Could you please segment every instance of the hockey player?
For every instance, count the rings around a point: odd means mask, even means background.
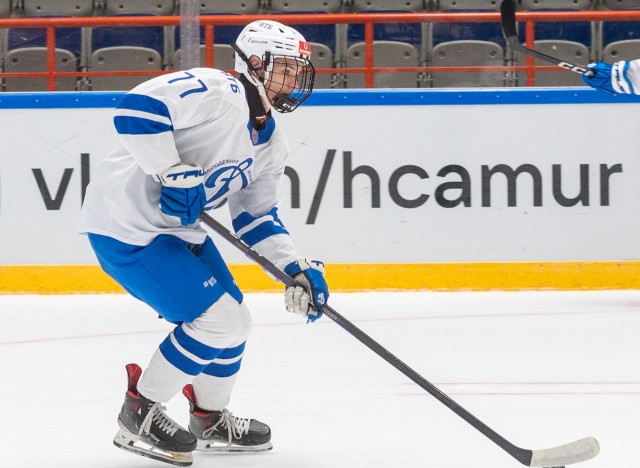
[[[640,94],[640,60],[632,61],[621,61],[611,64],[600,62],[588,65],[589,69],[595,72],[594,76],[590,77],[583,74],[582,77],[585,83],[594,88],[606,93],[636,94]]]
[[[98,168],[86,193],[80,231],[86,233],[102,268],[132,295],[148,304],[162,317],[176,326],[155,352],[144,372],[136,363],[127,365],[128,387],[119,417],[115,445],[141,455],[181,466],[191,465],[193,449],[216,451],[262,451],[271,449],[271,428],[257,420],[237,417],[226,409],[238,373],[252,319],[240,291],[211,238],[200,225],[199,214],[227,201],[234,229],[241,238],[297,281],[298,286],[285,289],[285,308],[314,322],[329,295],[321,262],[308,260],[299,255],[278,213],[280,186],[288,154],[286,141],[270,110],[292,112],[311,94],[315,72],[308,43],[297,31],[274,21],[263,20],[246,25],[235,43],[237,78],[220,70],[197,68],[156,77],[127,92],[116,108],[114,123],[120,141]],[[189,430],[182,428],[166,414],[163,405],[181,390],[190,402]]]

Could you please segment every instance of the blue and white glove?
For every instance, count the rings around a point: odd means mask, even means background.
[[[204,174],[201,167],[198,165],[193,166],[180,163],[169,168],[161,173],[157,176],[162,185],[160,197],[160,208],[163,213],[180,218],[182,227],[195,223],[203,209],[206,203],[206,196],[203,183],[204,181]]]
[[[295,280],[298,285],[287,287],[285,293],[285,302],[287,311],[307,318],[308,322],[313,322],[322,316],[321,308],[325,305],[329,295],[328,286],[324,278],[324,263],[314,260],[303,259],[291,263],[285,267],[284,272]]]
[[[603,92],[611,94],[618,93],[628,94],[633,93],[633,86],[628,76],[629,62],[624,61],[620,61],[613,64],[608,64],[604,62],[600,62],[588,65],[587,68],[595,73],[590,77],[585,74],[581,75],[584,82],[593,88]]]

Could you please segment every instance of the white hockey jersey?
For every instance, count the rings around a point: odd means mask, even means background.
[[[611,83],[613,91],[617,93],[640,95],[640,60],[635,60],[633,61],[620,61],[613,64],[612,69]]]
[[[247,243],[282,269],[290,262],[300,259],[286,229],[278,218],[277,208],[281,192],[281,182],[288,154],[287,142],[272,118],[264,131],[256,132],[249,123],[249,112],[242,84],[231,75],[215,69],[197,68],[156,77],[138,86],[124,96],[116,109],[114,122],[120,141],[94,172],[85,196],[80,227],[80,233],[93,233],[111,237],[128,244],[147,245],[160,234],[172,234],[190,243],[201,244],[207,236],[199,221],[186,227],[181,226],[179,218],[163,214],[159,208],[160,184],[155,176],[176,163],[199,164],[205,173],[206,210],[210,210],[227,199],[235,232]]]

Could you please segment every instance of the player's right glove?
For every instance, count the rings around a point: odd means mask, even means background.
[[[593,76],[581,75],[584,82],[593,88],[609,94],[620,93],[628,94],[633,93],[633,87],[628,77],[629,62],[624,61],[620,61],[613,64],[609,64],[604,62],[600,62],[588,65],[587,68],[595,73]]]
[[[329,295],[328,287],[324,277],[324,265],[321,261],[313,260],[304,259],[290,263],[285,267],[284,272],[288,275],[293,278],[297,285],[287,287],[285,293],[285,302],[287,311],[306,317],[309,322],[313,322],[322,316],[321,308],[325,305]]]
[[[163,213],[180,218],[182,227],[195,223],[203,209],[206,203],[206,196],[203,183],[204,181],[204,174],[201,167],[198,164],[193,166],[180,163],[171,167],[156,176],[161,183],[160,208]]]

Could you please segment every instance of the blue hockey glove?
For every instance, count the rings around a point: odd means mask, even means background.
[[[585,83],[593,88],[605,93],[613,94],[618,93],[628,94],[633,92],[633,88],[627,74],[629,66],[629,62],[621,61],[613,64],[608,64],[604,62],[600,62],[588,65],[587,68],[594,72],[594,76],[590,77],[583,74],[582,78]]]
[[[159,174],[158,178],[162,184],[160,198],[160,208],[163,213],[180,218],[182,227],[195,223],[203,209],[206,203],[206,196],[203,183],[204,181],[204,174],[200,166],[193,166],[182,164],[177,164]]]
[[[300,315],[307,318],[309,322],[313,322],[322,316],[321,308],[325,305],[329,295],[328,286],[324,278],[324,263],[314,260],[303,259],[291,263],[285,267],[284,272],[296,281],[297,286],[290,286],[286,288],[285,295],[286,311]]]

